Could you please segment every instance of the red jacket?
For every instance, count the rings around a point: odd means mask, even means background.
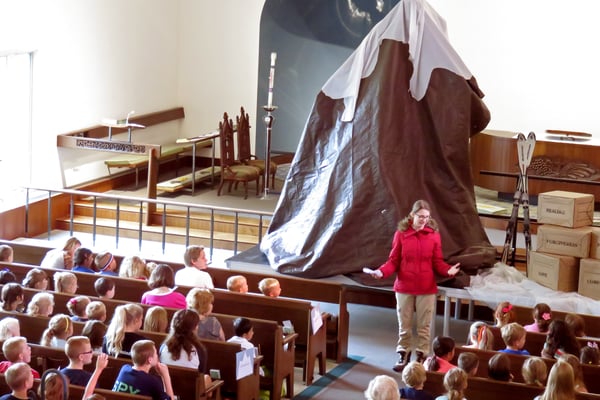
[[[434,268],[441,276],[448,276],[448,270],[452,267],[444,261],[441,246],[441,238],[438,232],[427,226],[417,232],[411,227],[404,231],[396,231],[393,240],[392,250],[387,261],[379,269],[385,278],[396,272],[397,276],[393,287],[395,292],[414,295],[434,294],[438,292],[434,274]]]

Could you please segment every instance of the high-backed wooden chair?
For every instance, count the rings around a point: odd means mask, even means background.
[[[259,159],[254,155],[251,154],[250,131],[250,127],[249,118],[243,107],[241,107],[241,115],[236,117],[237,127],[237,138],[238,160],[241,164],[248,165],[258,168],[261,176],[264,176],[267,161]],[[271,176],[271,188],[273,188],[277,168],[277,164],[273,162],[270,162],[270,167],[269,172]]]
[[[232,122],[228,117],[227,113],[224,113],[223,122],[219,123],[220,136],[221,168],[221,179],[218,191],[218,196],[220,196],[222,188],[225,182],[229,182],[228,192],[231,191],[232,184],[242,182],[245,190],[245,200],[248,196],[248,181],[256,181],[256,195],[259,195],[259,187],[260,172],[257,168],[247,165],[241,165],[236,163],[234,151],[234,136]]]

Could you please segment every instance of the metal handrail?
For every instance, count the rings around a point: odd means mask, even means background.
[[[209,259],[212,259],[214,248],[214,238],[215,216],[216,212],[234,215],[234,254],[238,253],[239,231],[239,222],[240,216],[253,216],[258,218],[258,243],[260,241],[264,224],[263,218],[274,216],[272,211],[262,211],[240,208],[235,208],[175,201],[112,194],[69,189],[64,189],[37,187],[25,187],[26,191],[25,218],[25,232],[28,232],[29,211],[31,200],[30,191],[48,192],[48,240],[51,240],[52,223],[51,219],[52,201],[52,196],[60,194],[69,195],[69,228],[72,237],[74,229],[74,206],[76,198],[93,197],[93,225],[92,230],[93,244],[95,245],[97,233],[97,203],[98,199],[112,200],[116,201],[117,207],[115,218],[116,222],[115,247],[119,248],[120,209],[122,202],[128,202],[139,203],[139,230],[138,243],[139,251],[142,251],[142,216],[144,204],[162,205],[162,235],[161,244],[163,254],[165,254],[167,206],[182,208],[186,210],[185,242],[187,247],[190,242],[190,216],[191,210],[209,210],[210,218]]]

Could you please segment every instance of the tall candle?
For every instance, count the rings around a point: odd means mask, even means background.
[[[268,107],[271,108],[273,103],[273,88],[274,82],[275,64],[277,56],[277,53],[273,52],[271,54],[271,60],[269,78],[268,100]]]

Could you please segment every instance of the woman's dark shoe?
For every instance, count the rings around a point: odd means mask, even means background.
[[[397,372],[401,372],[405,366],[406,366],[410,359],[411,355],[411,353],[402,350],[398,352],[399,356],[399,358],[395,365],[393,366],[393,370]]]
[[[419,351],[416,351],[416,362],[422,363],[424,362],[426,358],[423,352]]]

